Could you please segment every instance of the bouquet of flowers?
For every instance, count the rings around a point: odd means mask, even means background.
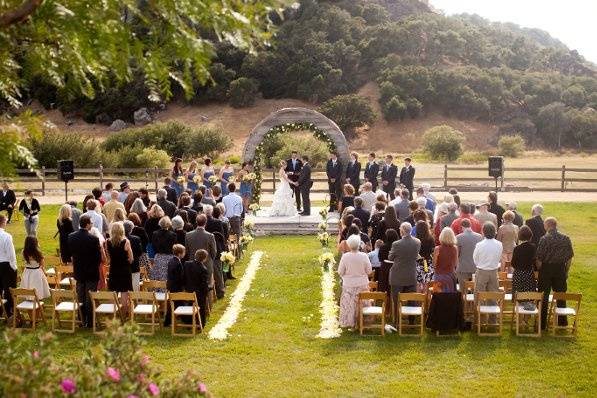
[[[322,232],[326,232],[328,228],[328,226],[327,222],[323,221],[319,223],[318,227]]]
[[[182,174],[181,176],[177,177],[177,180],[176,178],[177,183],[181,185],[184,184],[185,180],[185,178]]]
[[[255,173],[249,173],[242,177],[244,182],[248,182],[250,183],[256,180],[257,177]]]
[[[336,262],[334,255],[330,252],[326,252],[322,254],[318,258],[320,265],[325,269],[323,270],[328,271]]]
[[[250,209],[255,217],[257,213],[260,209],[260,205],[258,203],[254,203],[249,206],[249,211]]]
[[[223,251],[220,256],[220,260],[222,261],[223,266],[223,270],[224,272],[228,272],[230,268],[230,266],[234,264],[236,260],[236,258],[234,254],[228,251]]]
[[[319,212],[319,214],[324,220],[326,219],[328,214],[328,210],[327,207],[322,208]]]
[[[215,185],[219,180],[219,178],[217,176],[213,175],[209,177],[208,180],[211,185]]]
[[[202,181],[201,176],[199,175],[195,175],[192,180],[196,184],[200,184]]]
[[[251,243],[254,239],[251,235],[247,234],[243,234],[240,238],[239,242],[241,246],[245,247]]]
[[[243,226],[244,230],[250,235],[253,236],[253,234],[255,226],[254,220],[246,218],[244,219]]]
[[[227,180],[228,183],[234,183],[236,182],[236,178],[233,174],[232,176],[229,176]]]
[[[317,235],[318,239],[322,246],[323,247],[327,247],[329,244],[329,239],[330,237],[328,233],[326,232],[322,232]]]

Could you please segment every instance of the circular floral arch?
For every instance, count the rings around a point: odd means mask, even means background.
[[[319,112],[305,108],[283,108],[271,114],[260,122],[251,132],[244,146],[243,153],[243,162],[253,161],[255,168],[256,179],[253,192],[255,201],[258,201],[261,193],[261,172],[263,156],[261,143],[265,142],[279,134],[291,132],[308,130],[313,132],[314,136],[327,144],[330,151],[336,152],[342,164],[346,165],[350,157],[348,143],[340,128],[331,120]]]

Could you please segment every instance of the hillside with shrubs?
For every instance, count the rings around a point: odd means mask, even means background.
[[[253,53],[245,51],[224,40],[217,43],[209,68],[211,80],[193,83],[193,96],[189,99],[174,81],[171,101],[197,107],[197,111],[217,103],[238,109],[254,107],[256,102],[294,99],[333,118],[352,140],[375,133],[376,123],[391,123],[396,139],[401,137],[403,124],[439,115],[446,119],[480,122],[492,131],[491,144],[496,147],[501,136],[519,136],[528,146],[559,150],[567,148],[590,150],[597,148],[597,67],[547,33],[507,23],[494,23],[475,15],[445,16],[432,11],[421,2],[414,0],[353,0],[331,1],[301,0],[297,6],[286,9],[283,15],[271,15],[277,32],[268,45]],[[133,112],[144,106],[154,115],[168,110],[168,102],[151,94],[140,70],[131,81],[120,84],[102,82],[103,88],[92,100],[85,97],[68,95],[48,82],[37,81],[27,94],[48,109],[58,109],[72,118],[80,117],[87,122],[109,125],[119,118],[130,124],[134,122]],[[366,84],[375,84],[378,91],[376,98],[363,97],[358,94]]]

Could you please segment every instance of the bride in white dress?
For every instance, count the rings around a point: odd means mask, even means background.
[[[280,163],[279,176],[280,184],[274,193],[273,202],[270,210],[269,215],[273,217],[288,216],[295,216],[298,214],[295,203],[295,199],[293,196],[293,190],[290,185],[291,183],[285,170],[286,166],[286,161],[282,160]]]

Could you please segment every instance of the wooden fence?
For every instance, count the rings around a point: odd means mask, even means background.
[[[514,168],[506,168],[503,177],[496,180],[488,176],[488,167],[434,164],[418,167],[415,179],[415,185],[425,182],[429,182],[434,190],[445,190],[454,187],[461,191],[486,191],[496,189],[503,191],[560,191],[597,192],[597,168],[568,168],[564,165],[560,167]],[[119,169],[105,168],[101,167],[95,168],[87,168],[75,169],[75,179],[68,184],[68,192],[84,193],[95,187],[102,187],[109,182],[114,183],[116,189],[122,181],[126,181],[134,188],[144,187],[155,192],[163,185],[163,179],[169,175],[170,169],[146,168],[135,168]],[[55,193],[64,193],[65,185],[58,178],[56,169],[43,168],[34,172],[22,169],[17,171],[17,177],[12,184],[14,190],[21,191],[30,189],[43,195]],[[275,170],[264,170],[262,174],[263,180],[262,193],[273,193],[278,182]],[[327,180],[323,169],[313,169],[314,186],[312,193],[327,193]]]

